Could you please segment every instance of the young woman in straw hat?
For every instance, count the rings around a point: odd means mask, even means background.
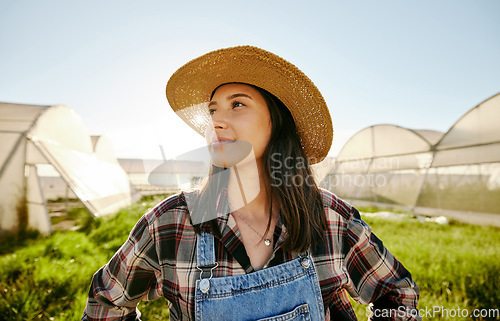
[[[243,46],[213,51],[189,62],[174,73],[167,84],[167,96],[170,106],[188,125],[206,137],[212,161],[209,177],[201,189],[189,192],[183,192],[165,199],[139,221],[124,244],[109,262],[94,275],[83,320],[121,320],[138,319],[137,302],[164,296],[169,300],[170,320],[356,320],[347,294],[363,304],[373,303],[372,316],[387,319],[414,319],[418,297],[418,288],[408,271],[386,249],[361,219],[357,210],[328,191],[318,188],[312,176],[310,165],[322,161],[329,151],[333,135],[332,121],[324,99],[313,82],[291,63],[269,52],[255,47]]]

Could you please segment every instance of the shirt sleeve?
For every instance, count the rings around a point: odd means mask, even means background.
[[[346,289],[355,301],[362,304],[372,304],[369,320],[421,320],[416,311],[420,289],[412,279],[411,275],[399,261],[386,249],[381,240],[372,233],[370,226],[361,219],[358,211],[352,207],[352,216],[347,226],[347,234],[344,240],[345,267],[349,276],[349,281]]]
[[[101,268],[94,274],[91,284],[88,298],[82,320],[140,320],[140,313],[136,306],[140,300],[152,300],[161,296],[161,276],[155,244],[150,234],[145,216],[143,217],[132,230],[127,240],[106,265]]]

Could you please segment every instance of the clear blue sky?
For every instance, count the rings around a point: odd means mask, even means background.
[[[335,135],[331,156],[335,156],[346,141],[359,130],[374,124],[389,123],[412,128],[446,131],[460,116],[479,103],[500,91],[500,0],[400,1],[369,0],[343,1],[140,1],[0,1],[0,101],[36,104],[66,104],[82,116],[90,134],[106,134],[112,138],[119,157],[161,157],[158,145],[163,144],[168,158],[201,146],[204,141],[171,113],[164,94],[165,86],[170,75],[185,62],[211,50],[242,44],[255,45],[275,53],[294,63],[312,79],[323,93],[334,119]]]

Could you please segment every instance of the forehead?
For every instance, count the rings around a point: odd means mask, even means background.
[[[262,97],[259,91],[250,85],[238,83],[228,83],[230,84],[225,84],[218,87],[214,92],[212,98],[212,100],[217,99],[228,97],[232,94],[237,93],[242,93],[247,94],[252,97],[256,96],[261,97]]]

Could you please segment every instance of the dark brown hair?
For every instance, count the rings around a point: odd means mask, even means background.
[[[327,223],[320,192],[314,180],[308,159],[305,154],[291,113],[279,99],[270,93],[256,86],[252,86],[262,95],[266,102],[270,113],[270,118],[272,123],[271,136],[262,158],[264,162],[266,185],[266,192],[270,206],[269,220],[266,232],[270,229],[273,202],[276,202],[281,212],[281,218],[287,230],[287,237],[282,246],[284,250],[294,252],[305,252],[309,247],[318,245],[324,241],[324,233],[327,229]],[[220,175],[229,172],[225,169],[212,165],[208,178],[198,194],[196,210],[192,211],[192,216],[197,212],[199,216],[204,212],[216,210],[218,196],[228,184],[228,175]],[[215,236],[221,236],[216,219],[208,222]],[[195,231],[200,234],[200,225],[194,225]]]

